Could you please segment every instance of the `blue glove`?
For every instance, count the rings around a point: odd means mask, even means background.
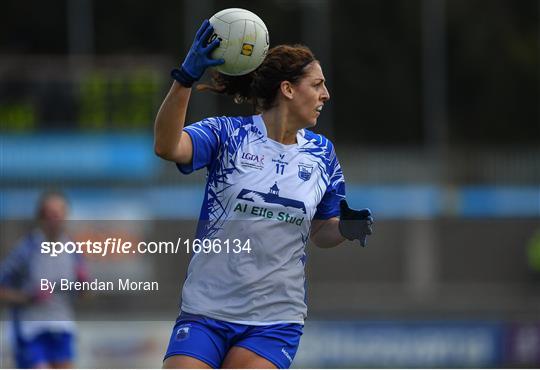
[[[345,199],[340,200],[340,213],[339,230],[342,236],[349,240],[359,239],[361,247],[365,247],[367,244],[367,236],[372,234],[372,230],[373,218],[370,210],[368,208],[359,210],[350,209]]]
[[[197,32],[192,45],[184,61],[179,69],[175,69],[171,71],[171,76],[181,84],[186,87],[190,87],[202,77],[206,68],[222,64],[226,61],[222,59],[212,59],[210,55],[214,49],[215,49],[220,45],[220,41],[218,37],[208,44],[208,39],[212,34],[214,29],[208,20],[205,20]]]

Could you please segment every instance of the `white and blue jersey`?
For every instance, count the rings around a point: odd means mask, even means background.
[[[207,183],[198,228],[198,237],[218,240],[223,248],[218,252],[194,254],[190,262],[182,296],[182,311],[230,322],[249,325],[267,325],[275,323],[303,323],[307,313],[305,298],[305,247],[308,241],[312,219],[328,219],[339,215],[339,202],[345,195],[344,178],[332,144],[329,140],[308,130],[298,130],[296,144],[284,145],[268,138],[262,116],[226,117],[209,118],[184,128],[193,141],[193,159],[190,165],[177,165],[184,175],[205,167],[208,171]],[[250,251],[244,249],[238,253],[234,246],[234,239],[240,240],[243,247],[248,240]],[[227,244],[231,245],[228,251],[223,247]]]
[[[41,334],[48,332],[59,333],[57,332],[71,333],[75,330],[73,306],[73,296],[68,293],[57,292],[50,294],[41,291],[41,279],[47,279],[58,283],[63,278],[70,280],[84,279],[86,274],[85,267],[80,255],[63,253],[55,257],[41,253],[40,245],[46,238],[40,230],[35,230],[23,238],[20,242],[0,265],[0,286],[13,289],[19,290],[33,296],[40,294],[45,295],[43,300],[27,305],[17,306],[13,309],[14,327],[16,336],[25,340],[31,340]],[[62,241],[69,241],[65,236]]]

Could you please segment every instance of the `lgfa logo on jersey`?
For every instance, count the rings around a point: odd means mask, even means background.
[[[260,155],[254,154],[248,152],[244,152],[241,154],[240,163],[241,165],[247,167],[256,169],[261,170],[264,168],[264,155]]]
[[[304,163],[299,163],[298,165],[299,169],[298,174],[299,178],[303,180],[304,181],[308,181],[311,177],[311,175],[313,171],[313,165],[303,164]]]

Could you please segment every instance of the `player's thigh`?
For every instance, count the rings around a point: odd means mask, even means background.
[[[211,369],[212,367],[204,362],[195,358],[189,356],[183,355],[175,355],[165,359],[163,363],[163,369],[187,369],[191,368],[196,369]]]
[[[64,361],[60,362],[52,362],[50,367],[57,369],[70,369],[74,368],[74,363],[71,361]]]
[[[297,351],[303,330],[303,325],[290,323],[260,326],[253,326],[235,343],[235,347],[240,347],[246,351],[234,350],[239,353],[238,360],[229,365],[232,367],[241,367],[248,368],[253,367],[276,368],[288,369],[291,366]]]
[[[227,352],[227,345],[224,334],[219,325],[213,320],[195,315],[183,314],[177,321],[172,331],[165,357],[163,366],[166,368],[174,367],[203,368],[219,368]],[[168,359],[175,357],[172,361]]]
[[[277,368],[272,362],[245,348],[241,347],[232,347],[228,352],[222,365],[222,368],[231,369],[235,368],[242,369],[275,369]]]

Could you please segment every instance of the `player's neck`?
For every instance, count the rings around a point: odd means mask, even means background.
[[[295,127],[291,127],[290,121],[287,117],[287,112],[277,106],[266,111],[262,115],[263,121],[266,127],[267,137],[277,142],[287,145],[296,143],[296,136],[299,129]]]

